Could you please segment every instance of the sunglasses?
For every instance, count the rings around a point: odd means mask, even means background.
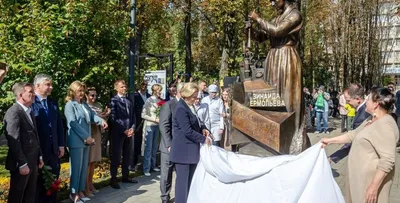
[[[88,96],[92,97],[97,97],[97,95],[95,94],[92,94]]]

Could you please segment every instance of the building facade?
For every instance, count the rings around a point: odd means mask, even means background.
[[[380,7],[381,11],[379,16],[380,24],[382,27],[380,34],[381,45],[382,53],[382,63],[383,69],[385,74],[391,76],[394,82],[400,87],[400,3],[393,1],[382,1]]]

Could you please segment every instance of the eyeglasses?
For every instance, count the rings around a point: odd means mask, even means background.
[[[92,94],[88,96],[92,97],[97,97],[97,95],[95,94]]]

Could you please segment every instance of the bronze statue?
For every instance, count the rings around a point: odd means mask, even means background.
[[[260,30],[255,29],[248,25],[246,25],[251,31],[252,38],[260,42],[270,39],[271,48],[264,63],[265,70],[264,73],[264,80],[270,85],[277,87],[277,91],[284,102],[287,112],[295,112],[295,133],[292,139],[290,150],[290,154],[295,154],[300,152],[305,149],[305,145],[308,139],[304,129],[304,108],[302,92],[302,64],[297,49],[299,42],[299,33],[302,27],[302,17],[296,5],[296,0],[272,0],[280,14],[270,22],[263,19],[254,11],[248,16],[259,24]]]

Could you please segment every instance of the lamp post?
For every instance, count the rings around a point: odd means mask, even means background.
[[[134,75],[135,55],[135,51],[136,47],[135,40],[135,33],[130,36],[130,40],[129,59],[129,87],[130,91],[129,93],[129,97],[133,102],[134,100],[134,93],[135,89],[134,80]],[[131,30],[135,31],[136,10],[136,0],[131,0],[130,17],[131,18],[130,25]]]

